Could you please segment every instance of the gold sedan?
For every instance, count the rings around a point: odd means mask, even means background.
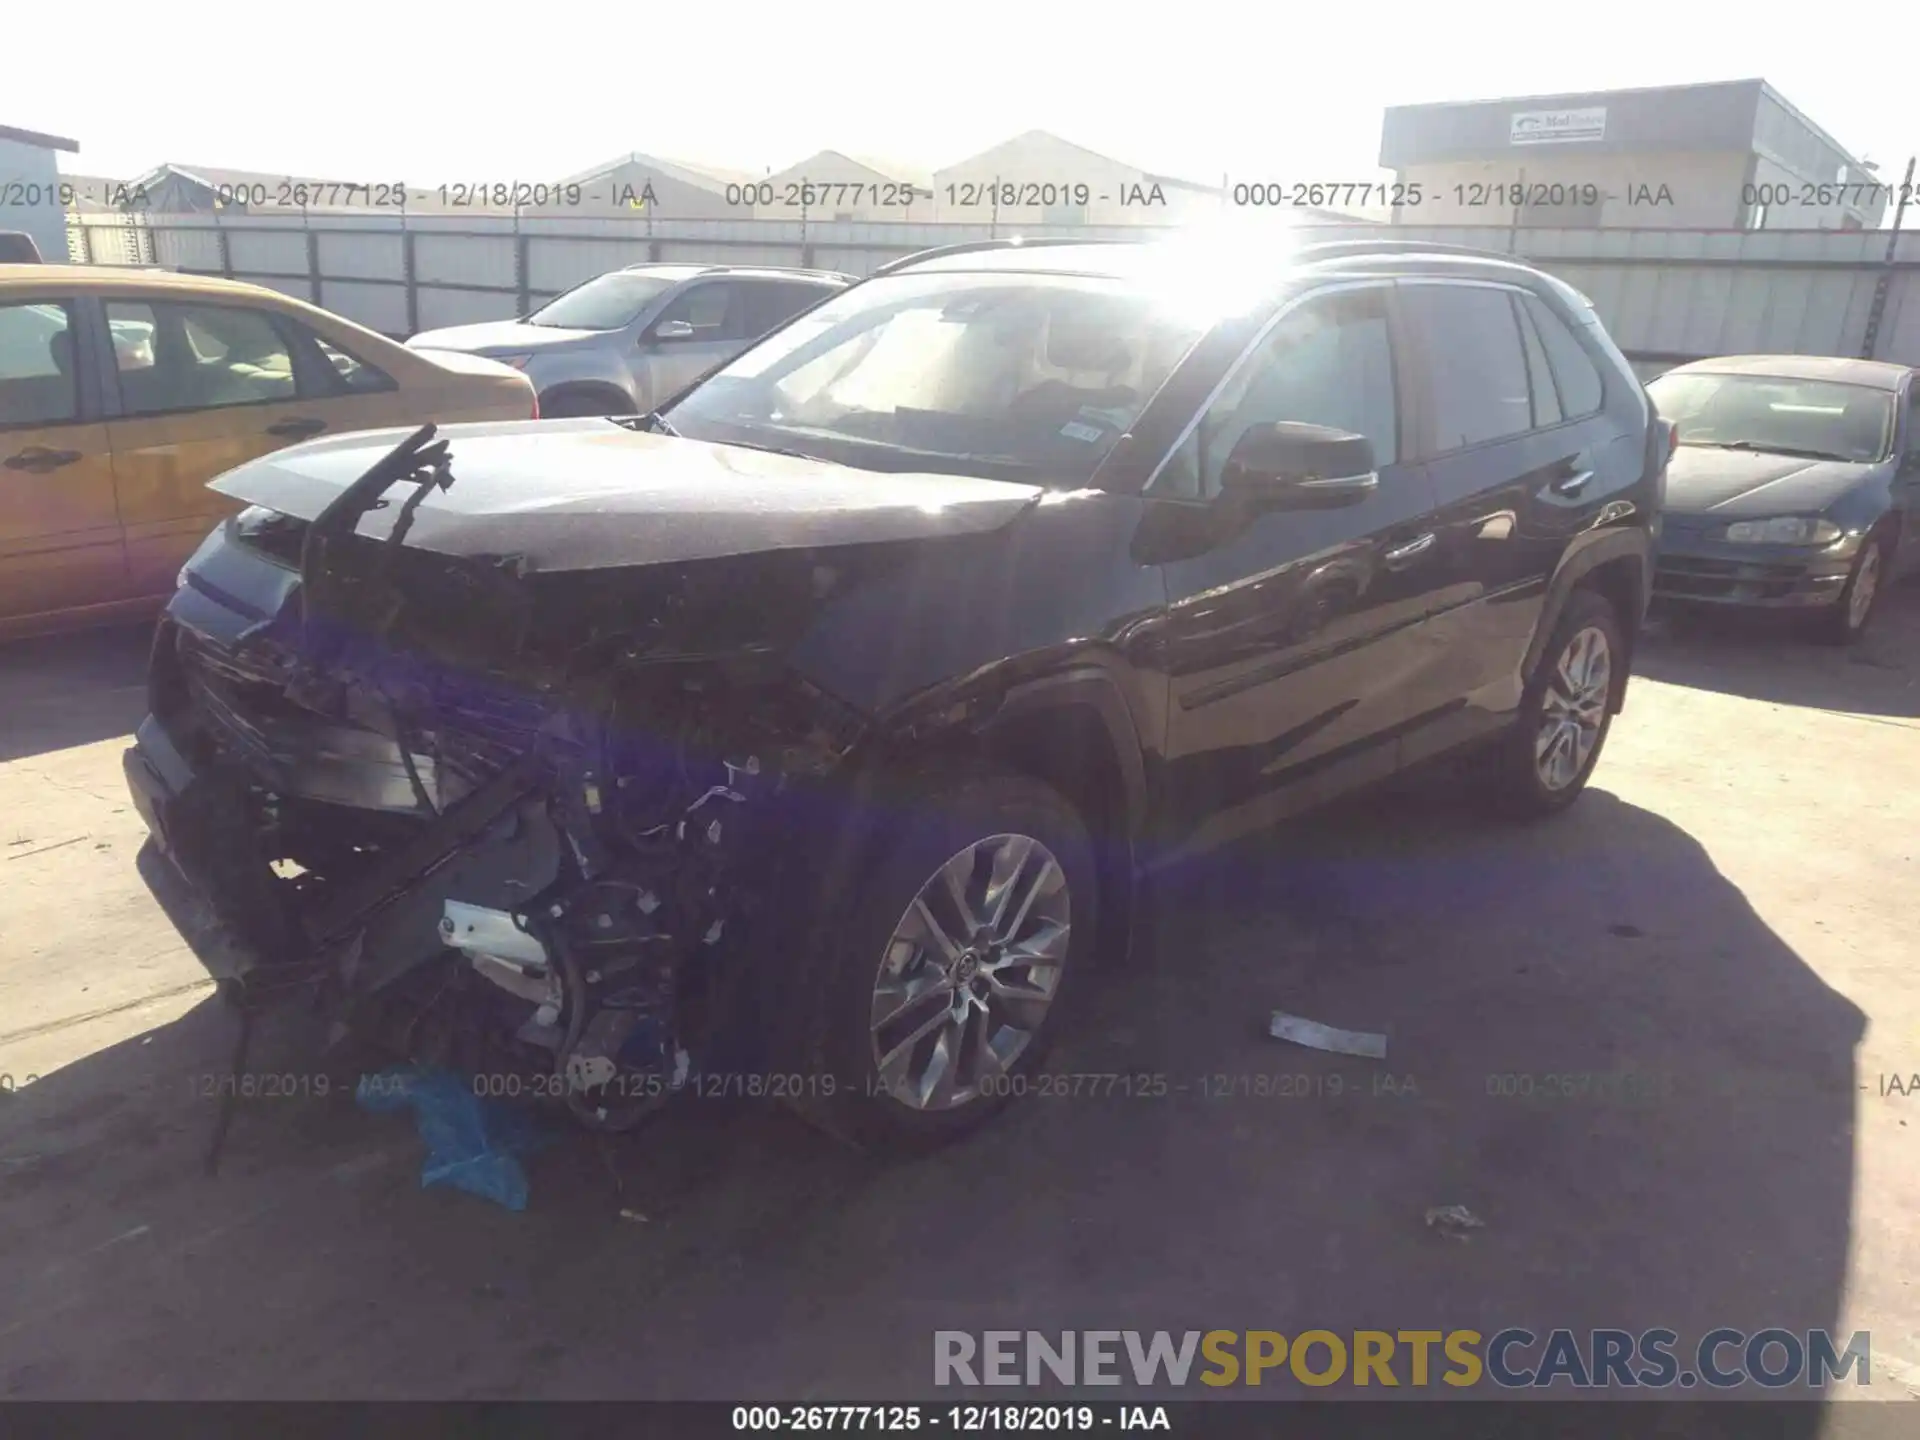
[[[210,529],[237,506],[206,488],[207,482],[244,461],[318,435],[412,424],[537,417],[537,400],[528,379],[504,364],[475,357],[414,351],[313,306],[260,287],[216,278],[165,272],[25,264],[0,266],[0,639],[133,618],[158,609],[172,591],[179,568]]]

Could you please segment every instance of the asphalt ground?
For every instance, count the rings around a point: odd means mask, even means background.
[[[240,1102],[218,1176],[201,1171],[236,1025],[138,875],[142,828],[124,793],[119,756],[143,709],[144,634],[134,629],[0,650],[0,1090],[0,1359],[0,1392],[10,1397],[906,1399],[931,1395],[935,1330],[1628,1328],[1871,1331],[1873,1382],[1847,1394],[1903,1400],[1920,1391],[1920,1094],[1920,942],[1920,586],[1893,593],[1864,647],[1840,653],[1746,623],[1654,633],[1591,789],[1569,815],[1517,829],[1480,817],[1454,775],[1423,775],[1191,868],[1162,895],[1150,958],[1082,987],[1080,1014],[1047,1065],[1057,1076],[1163,1076],[1165,1087],[1095,1080],[1024,1099],[977,1137],[920,1162],[885,1164],[845,1150],[765,1102],[688,1100],[637,1135],[609,1143],[569,1133],[530,1160],[531,1205],[519,1214],[419,1181],[421,1149],[408,1117],[359,1111],[341,1072],[321,1097],[311,1028],[297,1015],[264,1025],[248,1068],[297,1077],[291,1094]],[[1384,1062],[1325,1055],[1266,1035],[1275,1008],[1389,1038]],[[1430,1207],[1460,1204],[1486,1223],[1457,1242],[1424,1223]],[[1305,1394],[1284,1372],[1269,1372],[1259,1396]]]

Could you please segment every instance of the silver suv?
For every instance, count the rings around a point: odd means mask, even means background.
[[[729,358],[792,317],[853,283],[853,276],[824,271],[669,264],[639,264],[592,278],[518,320],[480,323],[421,332],[405,342],[412,348],[464,352],[500,360],[523,371],[536,387],[542,417],[648,413],[705,371]]]

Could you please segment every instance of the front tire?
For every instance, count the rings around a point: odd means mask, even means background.
[[[1098,880],[1090,840],[1075,809],[1056,791],[1028,776],[972,769],[911,788],[888,805],[893,815],[871,868],[838,922],[830,919],[815,960],[814,1033],[808,1049],[833,1081],[831,1098],[801,1107],[806,1118],[864,1149],[884,1154],[914,1154],[946,1144],[979,1127],[1029,1086],[1061,1021],[1065,994],[1090,963],[1098,917]]]
[[[540,418],[576,418],[599,417],[632,413],[632,406],[612,398],[587,392],[561,390],[549,398],[542,398],[540,405]]]
[[[1492,758],[1493,801],[1501,811],[1520,819],[1555,814],[1571,805],[1583,790],[1599,758],[1611,724],[1614,702],[1626,677],[1627,648],[1616,612],[1604,597],[1590,590],[1573,591],[1526,685],[1515,724]]]
[[[1817,636],[1828,644],[1843,646],[1855,644],[1865,635],[1890,574],[1891,548],[1885,533],[1873,533],[1864,541],[1845,585],[1835,604],[1818,619]]]

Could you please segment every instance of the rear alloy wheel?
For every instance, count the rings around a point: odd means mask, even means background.
[[[877,1152],[910,1153],[943,1144],[978,1127],[1013,1097],[1025,1093],[1061,1020],[1063,987],[1088,964],[1098,912],[1096,869],[1087,832],[1070,804],[1052,788],[1025,776],[973,769],[925,785],[891,807],[898,816],[855,899],[822,939],[810,1051],[833,1084],[809,1087],[824,1103],[799,1105],[803,1115],[839,1136]]]
[[[1820,637],[1832,645],[1849,645],[1859,641],[1866,632],[1885,584],[1888,570],[1888,545],[1884,536],[1875,534],[1864,541],[1845,586],[1833,607],[1820,617]]]
[[[1585,786],[1598,759],[1611,723],[1613,699],[1624,676],[1626,650],[1613,607],[1599,594],[1581,589],[1571,596],[1525,690],[1516,724],[1494,757],[1495,797],[1502,809],[1521,816],[1549,815],[1570,805]]]
[[[1577,630],[1557,660],[1542,697],[1542,714],[1533,745],[1536,774],[1545,789],[1557,792],[1574,783],[1585,770],[1606,725],[1612,678],[1612,652],[1605,632],[1596,625]]]

